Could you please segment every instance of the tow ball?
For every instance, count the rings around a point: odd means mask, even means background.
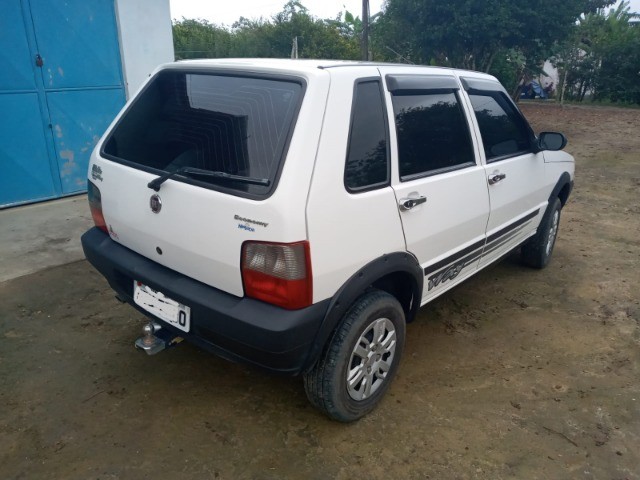
[[[139,337],[135,342],[135,347],[142,350],[149,355],[154,355],[169,347],[174,346],[181,342],[183,338],[172,334],[166,330],[163,330],[161,325],[155,322],[151,321],[143,326],[143,336]]]

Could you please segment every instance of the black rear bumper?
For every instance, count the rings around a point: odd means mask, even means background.
[[[158,264],[120,245],[99,229],[93,227],[82,236],[82,245],[86,258],[106,279],[119,296],[147,316],[152,316],[133,302],[133,280],[138,280],[191,308],[191,330],[188,334],[153,316],[153,319],[167,329],[201,347],[229,360],[250,363],[274,372],[297,374],[304,370],[314,359],[308,357],[312,345],[330,303],[328,299],[301,310],[287,310],[259,301],[245,297],[239,298],[209,286]]]

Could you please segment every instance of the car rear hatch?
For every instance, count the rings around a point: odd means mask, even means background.
[[[276,189],[305,89],[305,80],[294,76],[245,74],[171,68],[159,71],[130,105],[105,137],[100,151],[93,154],[88,178],[100,191],[106,228],[112,239],[142,255],[183,274],[237,296],[244,295],[240,265],[241,245],[251,234],[252,238],[286,241],[291,233],[270,226],[281,222],[283,214],[268,201]]]

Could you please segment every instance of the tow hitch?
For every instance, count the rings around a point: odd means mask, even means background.
[[[152,321],[143,326],[143,336],[139,337],[135,342],[135,347],[144,351],[149,355],[154,355],[165,349],[176,345],[182,341],[183,337],[176,336],[167,330],[163,330],[161,325]]]

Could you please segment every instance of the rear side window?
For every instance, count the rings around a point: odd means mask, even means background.
[[[398,94],[393,96],[393,103],[398,141],[400,179],[404,181],[421,176],[438,173],[474,165],[475,161],[468,125],[464,114],[455,92],[440,93]]]
[[[287,144],[301,100],[303,87],[301,83],[289,80],[218,75],[175,71],[163,71],[155,77],[142,94],[125,113],[105,143],[103,150],[105,156],[155,173],[174,172],[184,167],[189,167],[249,178],[266,179],[269,185],[256,185],[226,178],[199,176],[180,177],[184,181],[249,196],[266,195],[271,191],[279,173]]]
[[[483,142],[486,157],[488,162],[530,151],[531,146],[529,132],[523,119],[501,92],[487,92],[486,94],[478,93],[473,93],[469,95],[477,119]]]
[[[366,81],[355,84],[354,99],[345,173],[345,185],[349,191],[354,192],[368,190],[384,186],[389,183],[389,172],[387,132],[380,81]]]

